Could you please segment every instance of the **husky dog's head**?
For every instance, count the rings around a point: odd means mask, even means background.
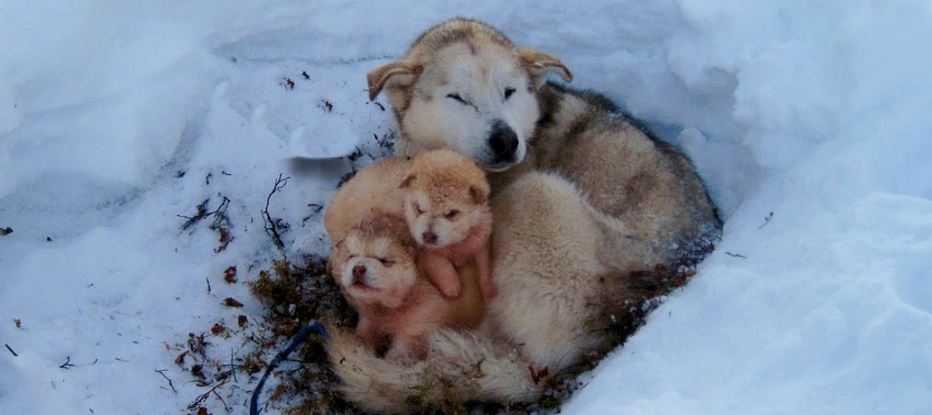
[[[490,214],[487,202],[490,189],[484,172],[468,157],[450,150],[430,150],[421,153],[414,159],[409,174],[400,186],[406,191],[405,204],[405,215],[412,237],[421,245],[437,248],[461,242],[469,236],[471,230]]]
[[[390,100],[402,132],[403,150],[410,155],[424,149],[448,148],[469,156],[490,172],[504,170],[522,161],[527,151],[527,140],[533,135],[540,111],[535,91],[544,84],[548,72],[555,72],[568,82],[573,78],[570,71],[555,57],[534,50],[518,48],[502,34],[484,23],[457,17],[428,30],[416,40],[404,58],[377,68],[368,74],[369,95],[372,100],[384,89]]]
[[[350,301],[365,304],[380,304],[386,307],[393,308],[400,306],[410,289],[414,285],[418,275],[416,264],[416,245],[409,233],[404,219],[396,216],[376,213],[349,231],[346,237],[335,245],[329,263],[330,272],[339,284]]]

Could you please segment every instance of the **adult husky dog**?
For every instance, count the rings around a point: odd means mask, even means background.
[[[435,26],[417,38],[404,58],[373,70],[368,76],[371,100],[383,90],[389,98],[401,133],[398,149],[409,156],[426,149],[447,148],[466,154],[489,171],[493,189],[493,277],[500,291],[489,305],[489,316],[480,331],[471,334],[442,330],[431,337],[428,359],[409,366],[384,361],[362,347],[350,334],[336,329],[330,348],[331,360],[347,398],[367,410],[385,412],[413,411],[454,399],[516,401],[534,399],[539,393],[539,374],[553,374],[577,362],[589,351],[604,351],[610,345],[604,329],[611,314],[627,291],[626,277],[631,273],[702,257],[719,235],[722,222],[688,159],[672,147],[651,137],[631,120],[618,113],[612,102],[596,94],[576,91],[545,81],[549,73],[570,81],[573,74],[556,56],[518,47],[498,31],[478,21],[456,18]]]

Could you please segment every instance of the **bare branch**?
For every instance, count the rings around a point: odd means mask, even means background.
[[[189,410],[194,410],[206,401],[209,397],[212,394],[219,388],[223,386],[228,383],[230,378],[226,378],[221,382],[212,387],[211,389],[204,393],[196,397],[194,401],[186,407]],[[227,403],[223,402],[225,406],[225,408]]]
[[[166,379],[172,391],[177,394],[177,391],[173,384],[172,380],[165,375],[165,369],[161,369],[163,370],[155,370],[155,372],[160,374],[162,377]]]
[[[282,177],[283,173],[280,173],[274,184],[272,191],[268,194],[265,207],[261,212],[265,223],[265,229],[279,250],[284,250],[284,243],[281,238],[281,233],[280,229],[283,228],[283,223],[278,220],[273,219],[269,211],[270,202],[273,195],[284,188],[290,178],[291,177]]]
[[[182,232],[188,229],[192,226],[204,219],[210,215],[207,210],[207,206],[209,202],[210,198],[206,198],[202,203],[197,206],[195,215],[191,217],[180,215],[176,215],[182,218],[187,219],[182,226]]]

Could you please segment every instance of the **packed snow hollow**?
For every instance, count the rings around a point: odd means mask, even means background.
[[[371,104],[366,97],[365,72],[400,55],[419,32],[454,15],[486,20],[518,42],[559,56],[576,74],[572,85],[605,93],[691,157],[725,219],[724,237],[687,286],[671,294],[641,329],[583,379],[586,384],[563,406],[563,413],[679,414],[932,414],[932,54],[932,4],[927,0],[870,1],[856,0],[742,2],[711,0],[556,2],[255,2],[99,2],[41,1],[0,3],[0,287],[0,414],[179,414],[209,388],[196,387],[175,363],[171,347],[220,320],[234,326],[239,314],[258,319],[263,310],[244,284],[224,283],[224,269],[236,265],[247,282],[280,253],[265,229],[263,210],[290,227],[282,235],[285,255],[324,254],[330,249],[318,214],[351,164],[343,155],[365,142],[391,139],[394,126],[384,97]],[[210,220],[181,230],[205,200],[207,213],[224,207],[230,234],[222,249]],[[255,384],[240,378],[238,401],[208,400],[211,413],[244,413],[243,399]],[[211,339],[233,356],[245,339]],[[291,180],[267,201],[280,172]],[[229,308],[225,298],[234,298],[245,306]]]

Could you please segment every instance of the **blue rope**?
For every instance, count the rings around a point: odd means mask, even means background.
[[[309,323],[298,332],[287,347],[276,355],[267,368],[252,394],[250,401],[250,415],[259,415],[258,404],[258,400],[264,387],[265,382],[274,369],[294,351],[299,346],[305,342],[311,334],[320,334],[325,340],[329,340],[329,334],[324,326],[316,320]]]

